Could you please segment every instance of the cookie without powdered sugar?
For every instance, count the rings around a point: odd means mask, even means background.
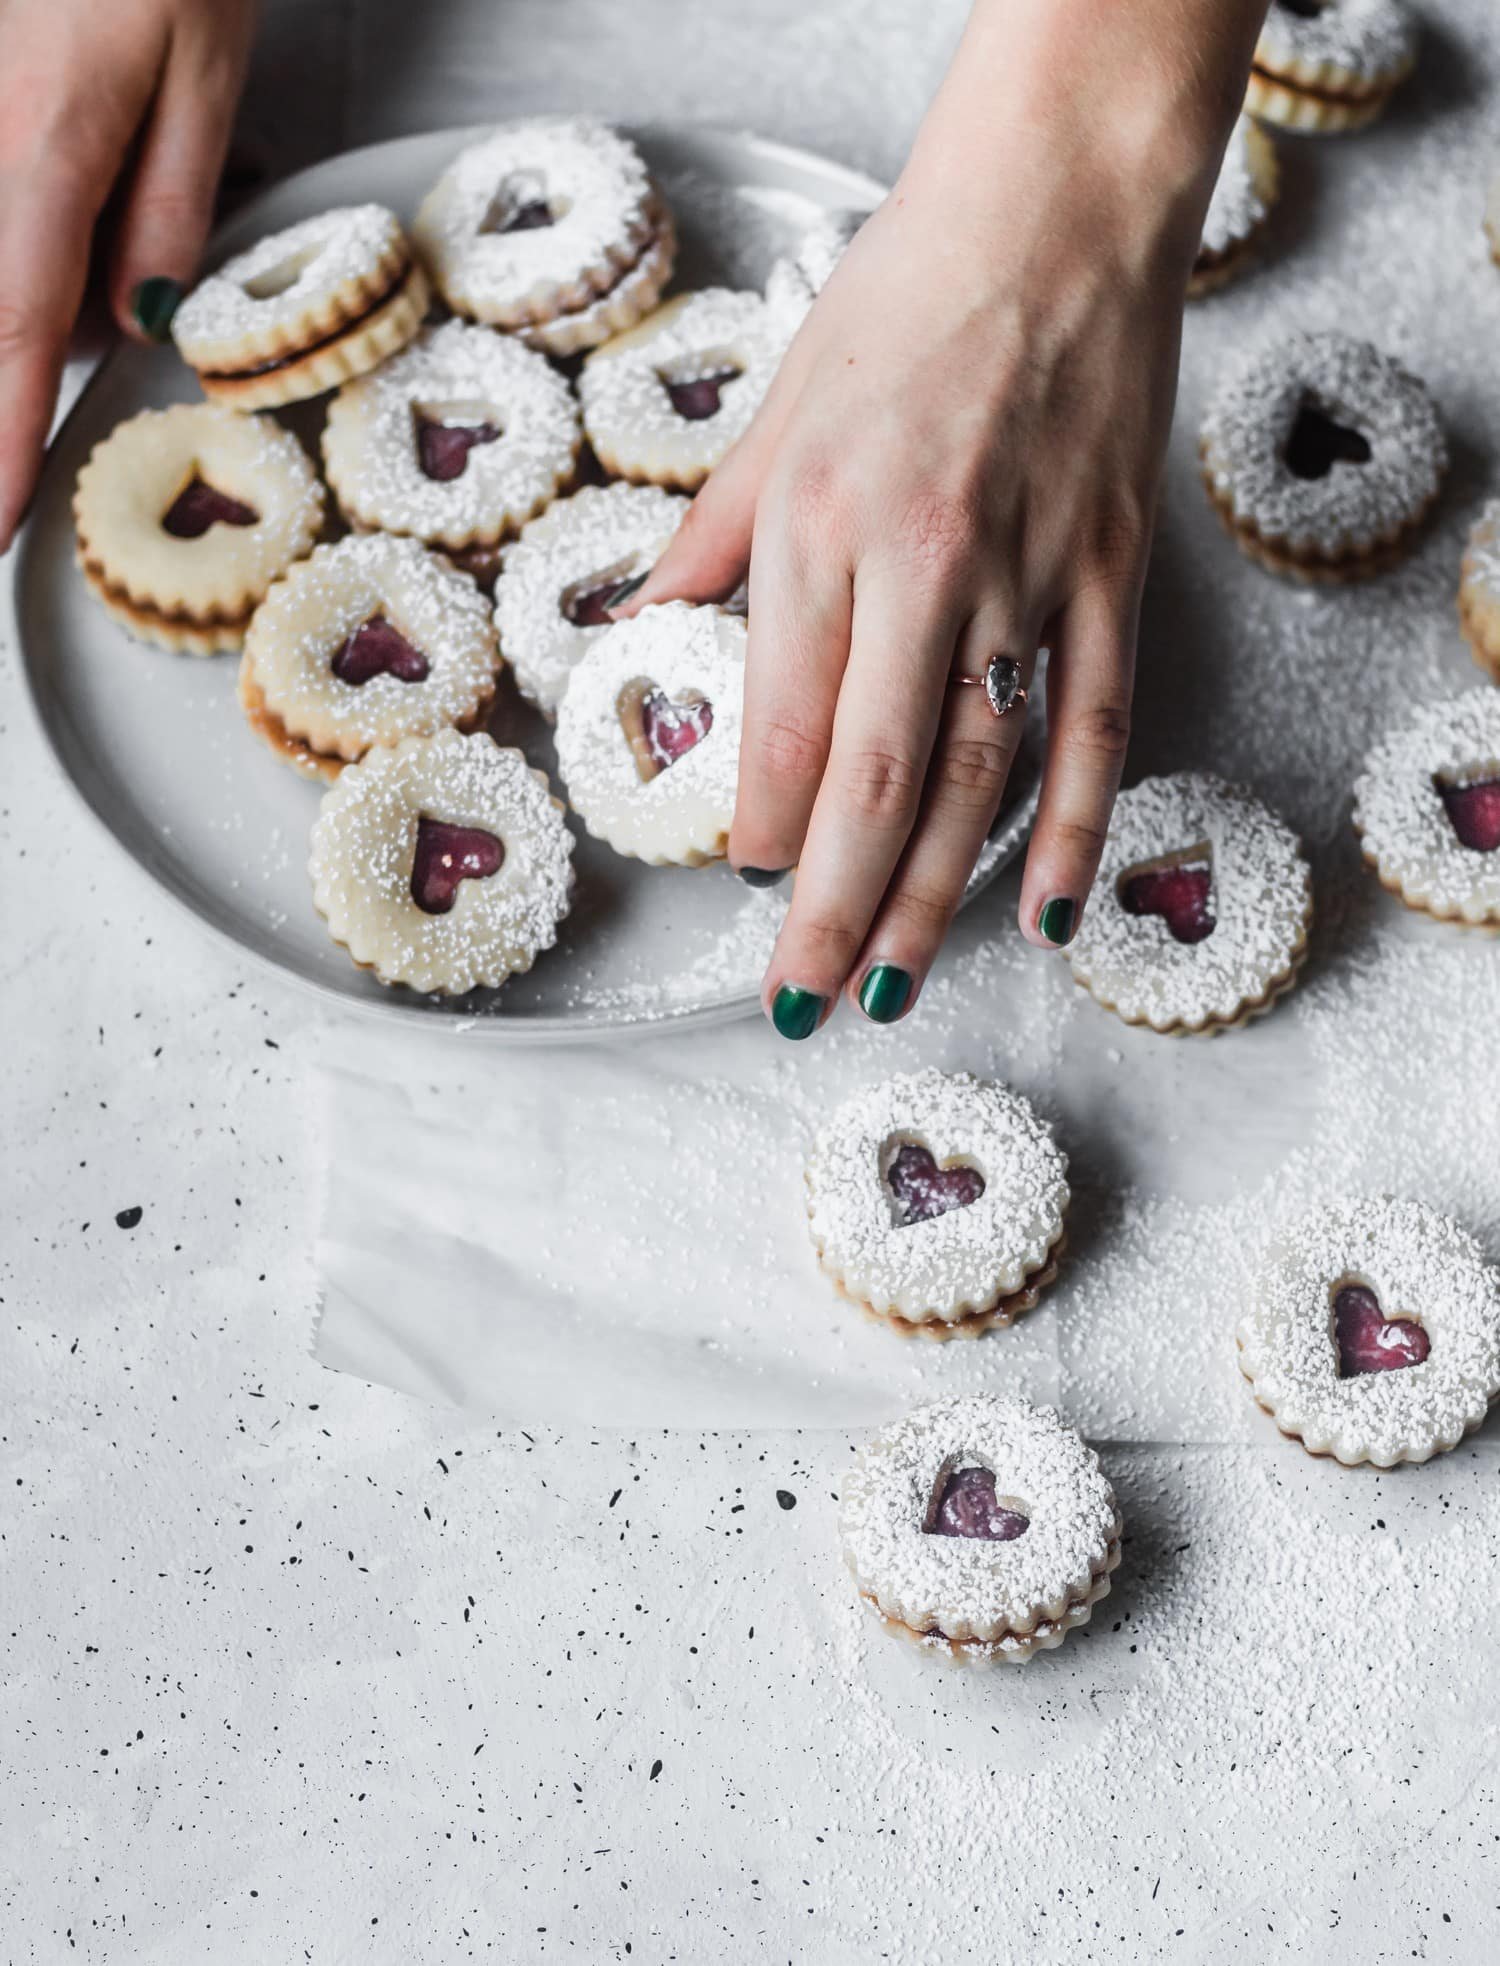
[[[1409,906],[1445,920],[1500,927],[1500,693],[1485,685],[1452,701],[1424,705],[1410,724],[1386,737],[1371,753],[1354,790],[1354,821],[1365,858],[1385,885]]]
[[[806,1167],[808,1225],[820,1264],[841,1292],[901,1334],[943,1339],[1008,1325],[1033,1306],[1057,1273],[1069,1195],[1064,1154],[1026,1098],[996,1082],[931,1069],[902,1075],[861,1090],[834,1111],[819,1134]]]
[[[1313,1454],[1332,1456],[1344,1464],[1422,1462],[1453,1447],[1483,1420],[1500,1390],[1500,1278],[1473,1237],[1449,1218],[1417,1200],[1362,1196],[1314,1210],[1290,1228],[1266,1255],[1237,1334],[1239,1361],[1258,1403]]]
[[[1121,1555],[1123,1525],[1115,1496],[1095,1454],[1053,1408],[983,1394],[951,1398],[919,1409],[875,1434],[861,1449],[842,1486],[838,1522],[844,1555],[862,1597],[890,1627],[939,1655],[970,1664],[1021,1663],[1087,1622],[1094,1605],[1106,1596]]]

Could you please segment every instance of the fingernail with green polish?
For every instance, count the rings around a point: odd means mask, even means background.
[[[143,333],[153,340],[161,342],[168,338],[172,321],[184,294],[184,287],[177,281],[167,277],[151,277],[139,283],[132,292],[130,304],[133,317]]]
[[[897,1021],[906,1010],[913,988],[913,979],[908,972],[892,964],[880,963],[871,968],[860,987],[858,998],[861,1009],[868,1018],[877,1023],[888,1024]]]
[[[643,572],[626,578],[614,589],[605,608],[605,613],[612,616],[616,610],[620,609],[644,587],[653,569],[649,568]]]
[[[1048,901],[1040,912],[1038,927],[1043,937],[1055,947],[1065,946],[1073,937],[1078,913],[1076,903],[1070,898],[1057,897]]]
[[[764,869],[749,866],[738,869],[738,878],[753,888],[769,888],[776,885],[784,878],[789,869]]]
[[[817,1028],[827,1001],[823,996],[793,985],[782,985],[778,991],[772,1004],[772,1022],[778,1033],[786,1039],[796,1041],[807,1039]]]

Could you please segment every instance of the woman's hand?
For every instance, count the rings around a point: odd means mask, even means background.
[[[110,307],[121,328],[140,339],[162,339],[206,237],[256,19],[251,0],[0,0],[0,430],[0,552],[8,547],[37,476],[55,402],[57,386],[95,246],[107,248]],[[99,222],[112,197],[110,223]]]
[[[1046,777],[1020,899],[1023,932],[1042,947],[1069,941],[1092,884],[1127,745],[1138,605],[1173,398],[1184,289],[1225,136],[1241,96],[1259,0],[1131,0],[982,0],[897,188],[858,234],[799,335],[755,424],[709,483],[629,612],[666,597],[721,598],[750,570],[750,649],[732,863],[755,884],[797,866],[793,900],[764,982],[764,1003],[783,1036],[809,1036],[842,990],[881,1023],[909,1009],[936,954],[996,813],[1023,722],[1019,708],[997,721],[981,689],[950,686],[954,674],[982,675],[991,655],[1013,653],[1029,682],[1038,646],[1050,649]]]

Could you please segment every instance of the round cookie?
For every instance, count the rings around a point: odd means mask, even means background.
[[[999,1083],[928,1069],[863,1088],[834,1112],[819,1134],[806,1169],[808,1222],[820,1264],[842,1292],[904,1335],[969,1336],[1016,1321],[1056,1276],[1069,1197],[1065,1157],[1027,1099]]]
[[[1255,51],[1245,105],[1251,114],[1300,133],[1332,134],[1361,128],[1379,116],[1416,61],[1417,24],[1404,0],[1272,0]]]
[[[1211,405],[1199,440],[1202,472],[1211,500],[1237,546],[1269,571],[1308,582],[1342,583],[1381,573],[1408,553],[1438,491],[1447,466],[1447,449],[1434,404],[1423,384],[1370,344],[1333,332],[1297,332],[1262,348],[1219,390]]]
[[[617,477],[695,492],[750,424],[775,375],[787,342],[787,329],[758,294],[713,288],[682,296],[592,353],[577,382],[588,439],[604,468]]]
[[[359,528],[400,533],[455,550],[493,544],[517,530],[572,480],[581,443],[577,410],[566,381],[545,358],[514,340],[461,322],[449,322],[425,332],[379,370],[342,388],[330,406],[322,443],[327,478],[344,513]]]
[[[632,326],[656,306],[671,274],[677,248],[673,219],[633,144],[607,126],[581,118],[533,118],[504,125],[462,150],[424,200],[413,230],[442,295],[457,314],[524,335],[532,344],[560,357],[583,351]]]
[[[277,583],[251,619],[240,667],[239,696],[251,725],[280,755],[305,773],[330,779],[376,744],[392,744],[407,736],[428,736],[449,726],[472,730],[483,724],[492,706],[499,660],[489,608],[471,580],[414,540],[374,533],[321,546]]]
[[[1489,502],[1470,533],[1462,564],[1458,607],[1462,630],[1476,661],[1500,683],[1500,499]]]
[[[783,324],[788,337],[797,330],[860,227],[870,215],[868,211],[849,208],[832,208],[819,214],[798,240],[792,252],[774,261],[766,282],[765,297],[769,309]]]
[[[1076,980],[1125,1021],[1166,1033],[1217,1033],[1264,1013],[1292,987],[1306,956],[1313,906],[1310,872],[1295,834],[1249,791],[1206,773],[1186,772],[1144,780],[1118,795],[1091,901],[1066,955]]]
[[[323,522],[324,497],[313,466],[294,436],[269,420],[239,415],[218,405],[198,404],[144,411],[118,425],[93,450],[77,478],[73,506],[79,564],[94,596],[132,636],[178,652],[208,654],[240,648],[251,615],[276,578],[311,549]]]
[[[504,550],[502,571],[495,585],[495,620],[504,654],[522,694],[550,717],[555,715],[574,667],[611,624],[606,611],[626,584],[649,571],[672,537],[689,506],[686,498],[654,487],[616,483],[605,487],[587,486],[567,498],[557,500],[524,528],[519,538]]]
[[[1204,222],[1199,249],[1188,283],[1188,297],[1197,299],[1224,286],[1244,269],[1264,231],[1279,188],[1279,173],[1274,145],[1271,139],[1248,115],[1240,115],[1232,131]]]
[[[172,333],[180,353],[197,375],[206,396],[240,410],[262,409],[309,398],[367,372],[407,343],[420,328],[430,301],[430,287],[395,214],[377,204],[332,210],[265,237],[209,275],[185,298],[173,319]]]
[[[1453,701],[1425,705],[1409,726],[1392,734],[1373,750],[1355,787],[1354,820],[1365,858],[1385,885],[1411,907],[1443,919],[1500,926],[1500,694],[1485,685]]]
[[[1095,1454],[1051,1407],[983,1394],[950,1398],[916,1410],[867,1441],[844,1480],[838,1511],[843,1552],[860,1594],[889,1626],[930,1650],[968,1663],[1023,1662],[1087,1622],[1120,1560],[1123,1526],[1116,1498]]]
[[[1260,1406],[1312,1453],[1333,1456],[1345,1464],[1421,1462],[1451,1448],[1482,1421],[1500,1390],[1500,1279],[1468,1232],[1423,1202],[1364,1196],[1315,1210],[1293,1226],[1266,1255],[1237,1333],[1239,1363]]]
[[[570,802],[590,833],[622,854],[656,864],[700,865],[725,854],[737,791],[747,630],[744,620],[719,608],[675,601],[648,608],[604,632],[575,665],[557,713],[556,752]]]
[[[498,986],[555,943],[558,924],[568,909],[573,878],[571,836],[543,775],[529,766],[520,751],[500,747],[486,734],[445,730],[430,738],[413,737],[371,750],[325,793],[312,831],[310,863],[314,906],[357,964],[373,970],[381,982],[449,996]]]

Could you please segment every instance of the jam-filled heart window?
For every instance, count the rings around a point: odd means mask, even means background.
[[[1129,867],[1119,878],[1116,891],[1120,904],[1128,915],[1161,917],[1174,941],[1191,945],[1210,937],[1217,924],[1214,908],[1212,851],[1209,842],[1199,843]]]
[[[946,1458],[933,1486],[922,1526],[923,1534],[989,1541],[1014,1541],[1025,1535],[1030,1526],[1032,1512],[1029,1504],[1015,1496],[997,1494],[996,1473],[977,1456],[962,1451]]]
[[[1462,846],[1472,851],[1487,854],[1500,850],[1500,770],[1492,765],[1470,771],[1437,775],[1433,782],[1453,832]]]
[[[353,687],[360,687],[381,675],[389,675],[403,683],[418,683],[427,679],[431,669],[428,658],[385,614],[377,612],[365,620],[341,643],[332,656],[330,666],[338,679]]]
[[[411,407],[419,468],[424,476],[435,482],[452,482],[465,475],[472,450],[494,443],[503,435],[504,425],[499,411],[490,403],[473,399],[438,402],[414,402]]]
[[[485,880],[498,872],[506,855],[502,839],[485,829],[440,821],[422,813],[418,821],[410,889],[415,905],[426,915],[443,915],[453,910],[462,883],[467,880]]]
[[[916,1136],[903,1136],[888,1142],[882,1153],[883,1180],[890,1198],[893,1226],[904,1229],[976,1203],[986,1191],[984,1173],[967,1157],[955,1154],[938,1161],[927,1142]]]
[[[241,529],[258,523],[261,515],[256,508],[226,493],[204,480],[196,466],[192,475],[165,510],[159,522],[163,531],[175,538],[192,541],[201,538],[217,523]]]
[[[743,366],[725,351],[694,353],[657,368],[656,373],[676,414],[686,421],[705,421],[717,415],[721,408],[723,389],[744,374]]]
[[[1427,1359],[1431,1349],[1429,1335],[1418,1318],[1407,1312],[1385,1311],[1373,1286],[1361,1278],[1345,1277],[1331,1289],[1331,1324],[1338,1378],[1344,1379],[1417,1367]]]
[[[1338,465],[1362,466],[1370,461],[1372,452],[1369,440],[1361,431],[1339,421],[1314,399],[1306,397],[1299,406],[1281,453],[1287,469],[1296,478],[1306,481],[1322,481]]]
[[[550,195],[544,174],[533,170],[518,170],[508,174],[497,186],[479,226],[480,235],[506,235],[551,228],[571,210],[571,201],[564,197]]]
[[[559,597],[559,611],[567,621],[578,627],[589,628],[608,625],[610,620],[608,610],[626,597],[634,584],[641,556],[634,553],[625,556],[610,567],[587,574],[564,588]]]
[[[649,782],[684,758],[708,736],[714,725],[713,702],[693,689],[673,698],[648,678],[636,678],[620,692],[616,711],[642,781]]]

